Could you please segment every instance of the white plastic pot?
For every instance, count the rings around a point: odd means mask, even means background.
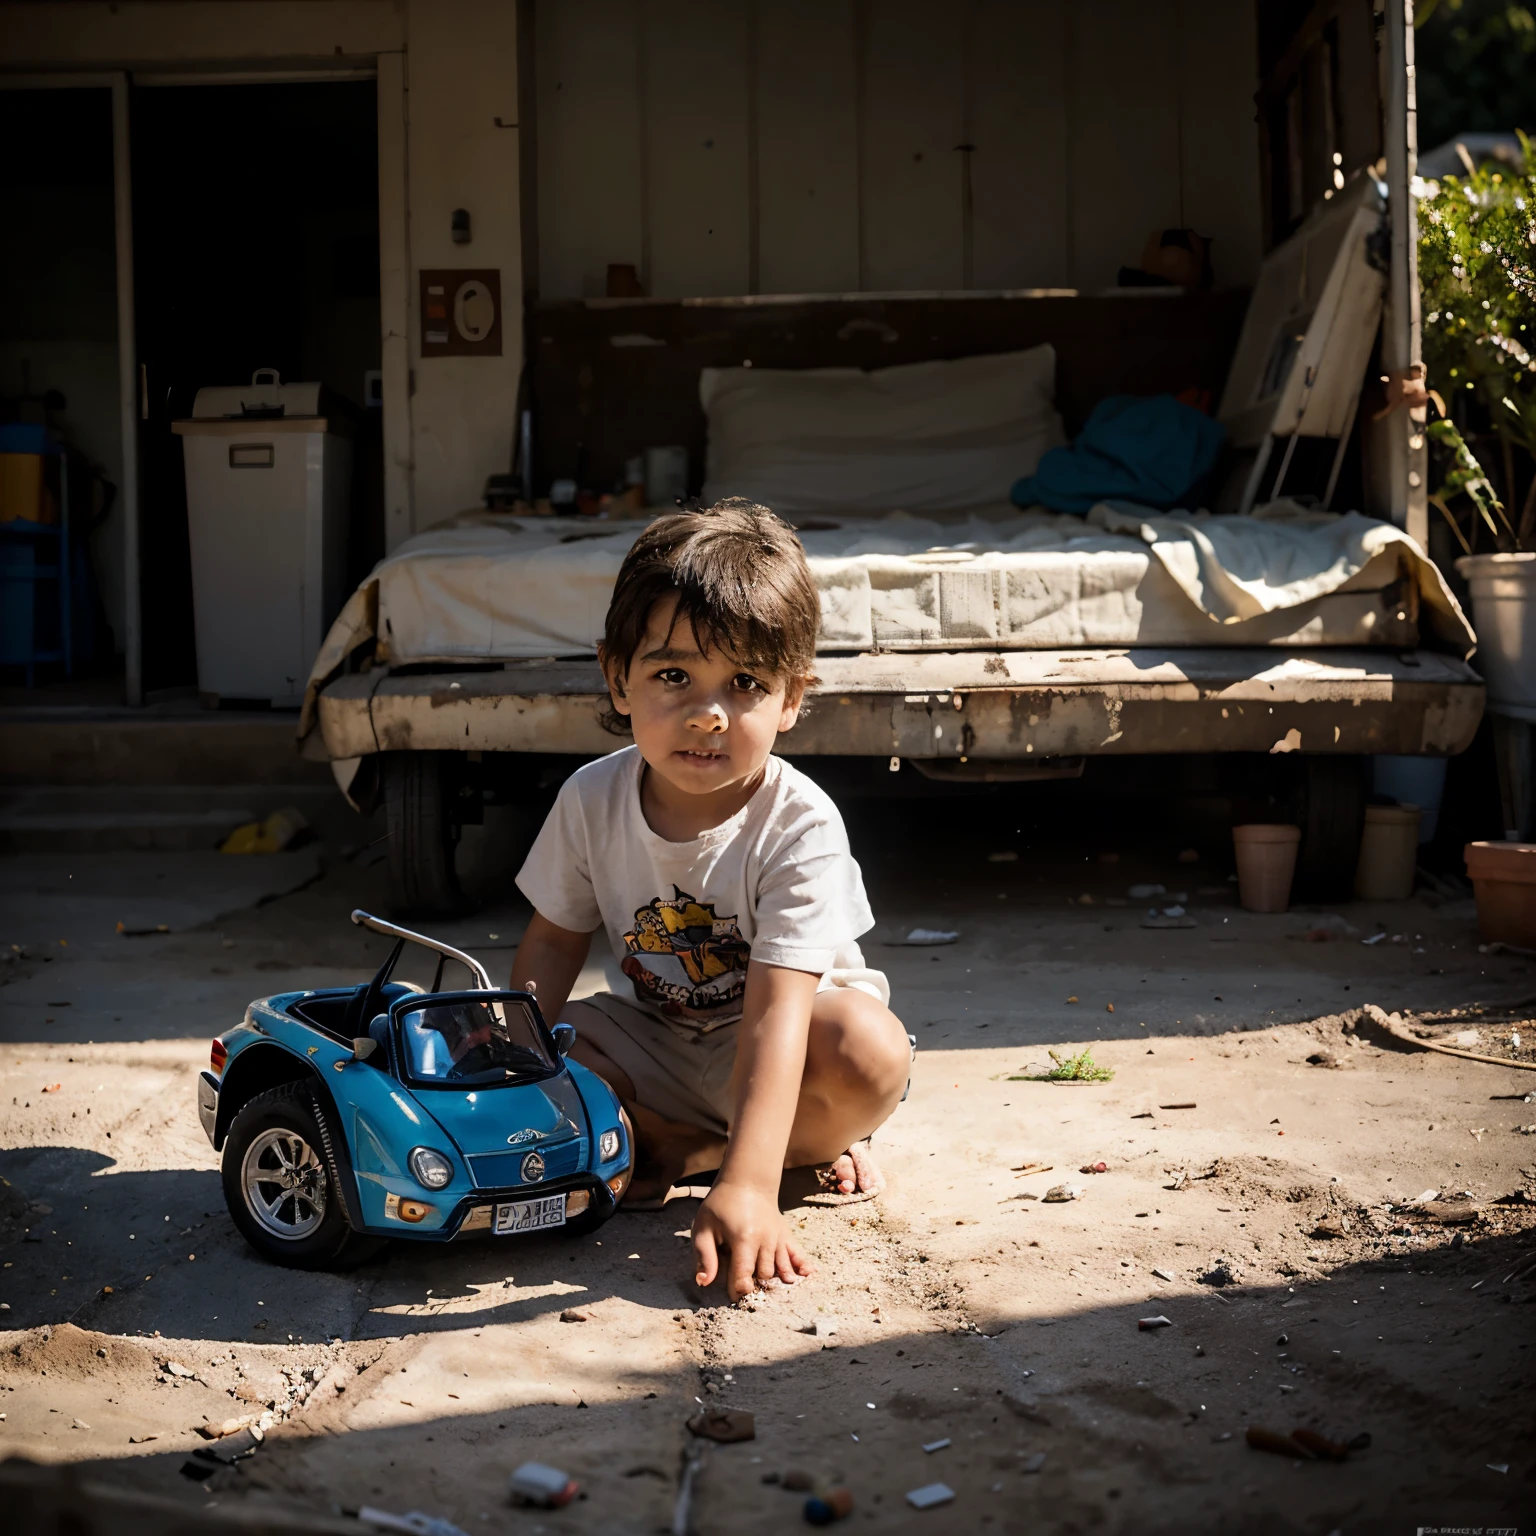
[[[1536,552],[1463,556],[1454,563],[1469,584],[1478,643],[1475,663],[1487,682],[1489,707],[1529,719],[1536,719]]]

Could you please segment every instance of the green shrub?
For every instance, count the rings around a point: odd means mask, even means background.
[[[1501,544],[1529,544],[1536,521],[1536,476],[1524,501],[1518,533],[1487,475],[1467,445],[1461,429],[1473,414],[1485,418],[1504,455],[1506,482],[1516,481],[1515,453],[1536,466],[1536,369],[1530,349],[1536,344],[1536,147],[1521,133],[1525,167],[1517,173],[1496,165],[1468,168],[1468,175],[1424,183],[1419,208],[1419,267],[1422,295],[1424,354],[1429,383],[1445,403],[1445,419],[1430,427],[1440,481],[1431,497],[1467,544],[1449,502],[1464,494]]]

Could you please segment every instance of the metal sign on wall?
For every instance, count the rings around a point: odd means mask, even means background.
[[[420,271],[421,357],[498,356],[502,355],[502,329],[500,275],[496,269],[432,269]]]

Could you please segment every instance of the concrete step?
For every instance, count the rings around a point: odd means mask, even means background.
[[[0,792],[0,853],[98,853],[136,851],[185,852],[215,849],[237,826],[262,819],[281,806],[295,805],[322,837],[340,821],[358,822],[334,787],[247,784],[227,786],[178,786],[26,787]]]
[[[61,785],[322,786],[333,783],[328,764],[301,758],[295,737],[297,715],[276,712],[230,713],[183,709],[35,708],[0,708],[0,783],[15,786]]]

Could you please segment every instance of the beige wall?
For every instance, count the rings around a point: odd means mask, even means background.
[[[396,0],[118,0],[114,3],[74,0],[69,3],[0,3],[0,67],[7,69],[147,68],[204,63],[224,67],[239,62],[353,61],[402,46],[405,7]],[[455,0],[439,0],[443,9],[451,9]]]
[[[486,475],[511,469],[517,387],[522,361],[518,129],[494,126],[517,123],[516,7],[504,0],[409,0],[406,60],[411,332],[415,526],[420,529],[479,502]],[[503,355],[499,358],[420,358],[416,271],[432,267],[498,268],[503,300]],[[467,246],[451,243],[451,213],[462,206],[470,212],[473,239]]]
[[[1251,283],[1261,254],[1259,152],[1253,100],[1257,68],[1254,5],[1243,0],[744,0],[537,0],[540,295],[548,299],[601,296],[609,263],[635,263],[649,292],[665,298],[716,294],[1111,286],[1121,265],[1136,265],[1151,229],[1189,224],[1211,237],[1219,282]]]
[[[635,262],[656,294],[1108,285],[1154,227],[1190,223],[1213,237],[1219,279],[1251,281],[1260,253],[1252,5],[1226,0],[736,0],[541,0],[538,9],[540,291],[548,297],[601,294],[608,262]],[[116,3],[0,4],[0,70],[379,68],[382,128],[393,113],[394,145],[381,133],[386,382],[389,544],[477,501],[486,475],[511,467],[521,361],[519,155],[519,118],[516,17],[514,0],[120,0]],[[416,272],[436,265],[498,268],[505,302],[502,358],[421,359]],[[449,217],[460,206],[472,213],[473,243],[452,245]],[[959,143],[973,143],[968,208]]]

